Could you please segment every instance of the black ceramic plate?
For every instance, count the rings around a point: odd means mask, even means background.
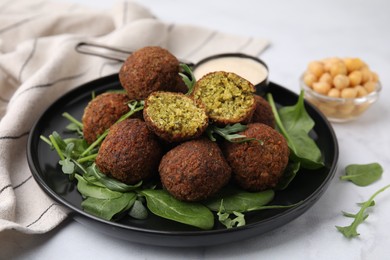
[[[265,210],[251,213],[246,215],[247,225],[239,228],[227,229],[217,224],[213,230],[204,231],[182,224],[161,218],[150,214],[146,220],[136,220],[129,217],[117,222],[106,221],[84,212],[81,207],[82,198],[76,188],[76,183],[70,181],[61,171],[58,164],[58,157],[56,153],[50,150],[49,146],[40,140],[40,135],[49,136],[54,130],[64,137],[68,137],[69,133],[63,131],[69,122],[60,115],[64,112],[68,112],[77,118],[81,118],[84,108],[91,99],[91,92],[98,94],[107,90],[121,88],[117,75],[112,75],[88,83],[73,90],[56,101],[45,111],[33,127],[29,137],[27,153],[29,165],[35,179],[44,191],[59,203],[71,209],[73,218],[77,221],[107,234],[134,242],[138,242],[151,245],[172,246],[209,246],[241,240],[258,235],[286,224],[301,215],[313,205],[326,190],[335,173],[338,156],[338,144],[332,128],[324,116],[309,104],[306,105],[307,110],[316,123],[312,135],[323,153],[325,164],[324,168],[314,171],[301,170],[286,190],[277,192],[272,204],[287,205],[303,201],[298,207],[282,210]],[[278,104],[284,106],[297,103],[298,96],[286,89],[271,82],[269,86],[269,90]]]

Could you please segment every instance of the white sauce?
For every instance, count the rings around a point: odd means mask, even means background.
[[[251,82],[254,86],[266,79],[268,75],[268,71],[264,65],[254,60],[249,58],[239,57],[221,57],[219,58],[212,59],[201,64],[195,68],[194,73],[195,77],[197,80],[209,72],[220,71],[232,72],[235,73]]]

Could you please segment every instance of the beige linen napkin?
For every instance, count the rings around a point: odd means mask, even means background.
[[[45,109],[61,95],[85,82],[119,71],[121,63],[102,58],[80,54],[75,51],[75,45],[82,41],[94,42],[130,50],[135,50],[147,45],[158,45],[168,49],[180,59],[194,62],[209,55],[226,52],[240,52],[258,56],[268,45],[267,40],[235,36],[208,29],[186,25],[168,24],[158,20],[148,10],[133,2],[125,2],[115,5],[111,10],[101,11],[88,9],[79,5],[41,0],[13,0],[0,2],[0,232],[11,229],[26,233],[44,233],[54,228],[66,218],[67,210],[47,196],[39,187],[32,176],[26,160],[26,144],[31,127]]]

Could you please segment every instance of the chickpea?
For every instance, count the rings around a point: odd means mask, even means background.
[[[347,58],[343,60],[346,66],[347,70],[349,73],[353,71],[358,70],[362,68],[364,64],[362,60],[358,58]]]
[[[363,97],[369,94],[368,93],[367,91],[363,86],[359,85],[357,86],[355,86],[355,88],[357,91],[357,97]]]
[[[344,98],[356,98],[358,93],[356,89],[354,88],[345,88],[341,90],[341,97]]]
[[[360,71],[362,75],[362,79],[361,83],[365,83],[369,81],[370,81],[371,75],[371,73],[369,69],[367,68],[362,68]]]
[[[329,97],[339,98],[340,96],[340,90],[335,88],[331,88],[327,94]]]
[[[330,68],[330,73],[332,77],[335,77],[337,75],[347,75],[347,69],[344,63],[342,62],[336,62],[338,63],[333,63]]]
[[[310,73],[306,73],[304,76],[303,80],[306,85],[312,88],[313,83],[317,81],[317,77],[314,74]]]
[[[333,106],[329,106],[328,104],[324,103],[320,103],[318,106],[318,107],[325,115],[330,116],[331,116],[337,112],[337,108]]]
[[[324,73],[324,67],[322,63],[323,62],[316,61],[312,61],[314,62],[310,62],[308,66],[308,71],[313,74],[318,78]]]
[[[372,77],[372,81],[377,82],[379,81],[379,77],[377,73],[373,72],[371,72]]]
[[[348,76],[339,74],[333,78],[333,83],[334,87],[341,90],[342,89],[344,89],[348,87],[350,83],[349,77]]]
[[[372,81],[369,81],[365,83],[364,86],[364,87],[367,91],[369,93],[373,92],[376,88],[377,83]]]
[[[315,82],[314,84],[313,82],[313,87],[314,91],[316,91],[318,93],[325,95],[328,93],[331,88],[331,87],[328,83],[324,82]]]
[[[344,104],[339,107],[338,106],[338,111],[340,115],[346,116],[350,115],[355,108],[355,105],[353,104]]]
[[[370,106],[370,104],[368,103],[363,103],[358,105],[357,104],[355,111],[355,115],[359,115],[366,111]]]
[[[348,75],[350,84],[352,86],[356,86],[360,84],[361,84],[362,80],[362,75],[361,71],[357,70],[353,71]]]
[[[323,60],[324,66],[324,68],[326,72],[330,72],[331,68],[333,65],[333,64],[337,63],[342,62],[342,60],[338,58],[334,57],[332,58],[328,58]]]
[[[325,82],[331,85],[333,84],[332,76],[328,73],[326,72],[324,73],[323,73],[319,79],[320,82]]]

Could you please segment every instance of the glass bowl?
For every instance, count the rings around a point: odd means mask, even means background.
[[[300,79],[300,86],[305,92],[305,99],[312,103],[314,105],[327,117],[329,121],[334,122],[346,122],[351,121],[356,119],[360,116],[374,103],[378,100],[380,92],[382,88],[381,84],[378,80],[375,90],[365,96],[356,98],[342,98],[330,97],[319,93],[315,91],[304,83],[303,76]]]

